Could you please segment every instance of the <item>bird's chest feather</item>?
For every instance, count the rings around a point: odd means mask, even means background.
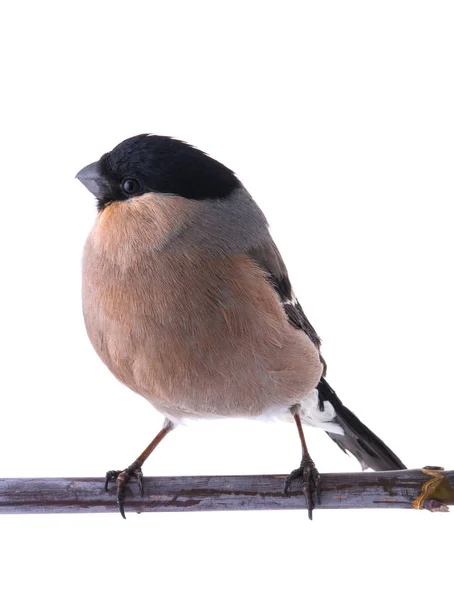
[[[317,352],[308,338],[290,326],[274,291],[267,282],[264,274],[250,258],[240,255],[216,258],[195,247],[178,253],[178,246],[167,245],[164,253],[159,245],[134,245],[130,240],[116,235],[116,246],[103,228],[94,228],[86,243],[83,264],[83,311],[88,334],[96,351],[112,372],[124,383],[153,402],[157,408],[169,415],[200,414],[259,414],[265,411],[270,402],[290,402],[316,383],[320,370]]]
[[[215,369],[221,351],[235,339],[246,338],[252,327],[241,310],[241,271],[232,260],[213,261],[196,251],[180,253],[167,249],[164,253],[158,248],[135,248],[127,243],[121,248],[110,248],[110,237],[103,238],[102,228],[92,232],[85,247],[83,263],[83,311],[88,334],[97,353],[118,378],[135,390],[140,386],[139,379],[143,379],[143,371],[147,369],[147,386],[159,386],[162,378],[171,386],[173,378],[184,381],[194,377],[197,372]]]
[[[155,372],[159,357],[168,352],[169,338],[176,348],[184,330],[190,328],[190,318],[186,321],[182,316],[187,297],[186,292],[188,265],[184,257],[169,260],[161,248],[168,243],[170,232],[177,232],[190,217],[186,202],[174,197],[166,202],[145,197],[130,203],[114,203],[99,214],[85,245],[83,261],[83,311],[88,334],[95,349],[102,359],[117,377],[133,389],[137,389],[137,374],[145,363],[149,365],[149,371]],[[172,338],[166,332],[175,332]]]
[[[126,267],[96,251],[88,241],[85,251],[83,266],[83,311],[88,335],[96,351],[112,372],[127,385],[139,391],[141,373],[146,369],[148,373],[148,385],[153,387],[152,376],[159,380],[169,368],[169,364],[178,362],[181,366],[197,351],[197,345],[210,318],[207,295],[203,293],[200,284],[189,294],[187,271],[190,267],[178,261],[174,264],[150,251]],[[206,312],[195,327],[196,317],[202,312]],[[189,347],[192,352],[181,353]]]

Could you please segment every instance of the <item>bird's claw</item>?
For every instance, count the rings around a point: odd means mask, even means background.
[[[111,480],[116,480],[118,476],[121,472],[120,470],[110,470],[106,473],[105,477],[104,486],[104,490],[106,493],[108,489],[108,485]]]
[[[143,475],[141,467],[134,464],[121,471],[119,470],[111,470],[106,473],[104,487],[107,492],[109,483],[112,479],[116,481],[117,501],[120,513],[124,519],[126,519],[124,507],[126,485],[132,477],[136,478],[142,498],[144,493],[143,479]]]
[[[300,478],[302,479],[302,486],[307,506],[309,519],[312,520],[312,513],[315,506],[314,497],[315,495],[315,501],[319,504],[321,504],[321,480],[320,475],[309,454],[304,454],[300,467],[291,472],[286,478],[284,488],[284,495],[287,495],[293,480]]]

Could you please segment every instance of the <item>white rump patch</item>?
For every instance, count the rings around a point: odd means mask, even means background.
[[[319,411],[319,401],[318,392],[316,389],[300,402],[300,415],[302,422],[313,427],[317,427],[329,432],[344,435],[344,431],[339,424],[332,421],[335,419],[336,414],[332,405],[327,401],[324,402],[324,411]]]

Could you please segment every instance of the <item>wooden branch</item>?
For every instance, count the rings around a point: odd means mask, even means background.
[[[262,475],[258,476],[204,476],[182,477],[152,477],[144,479],[144,498],[140,497],[136,482],[128,484],[125,507],[128,512],[254,510],[305,509],[305,502],[300,485],[294,482],[287,498],[282,495],[285,475]],[[435,470],[431,466],[422,470],[321,474],[322,504],[316,509],[377,508],[427,508],[431,510],[447,510],[447,505],[454,505],[454,471]],[[104,493],[102,478],[46,478],[40,479],[0,479],[0,513],[6,514],[45,513],[105,513],[118,511],[114,484]]]

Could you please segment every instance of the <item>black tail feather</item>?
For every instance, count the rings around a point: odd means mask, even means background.
[[[367,427],[346,407],[342,403],[323,376],[317,387],[319,398],[320,408],[323,409],[322,403],[327,400],[334,408],[336,415],[336,422],[344,429],[345,435],[327,432],[331,439],[345,452],[349,452],[357,458],[363,468],[368,468],[378,471],[407,469],[398,457],[392,452],[390,448]]]

